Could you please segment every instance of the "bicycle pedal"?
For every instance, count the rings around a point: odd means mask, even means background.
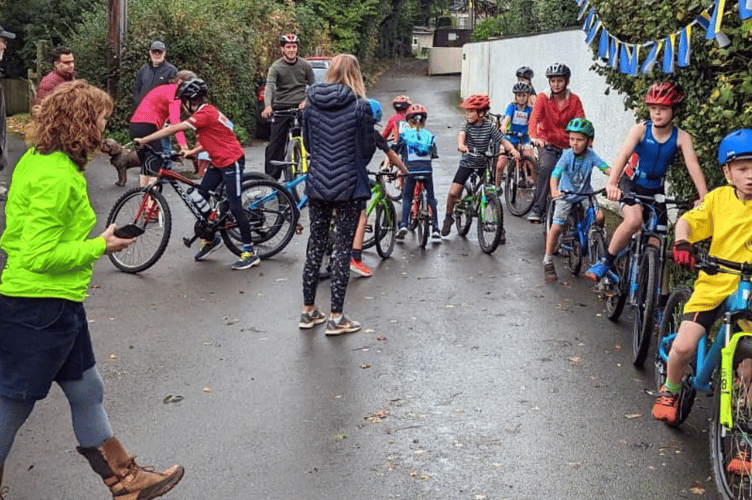
[[[184,237],[183,238],[183,242],[186,247],[190,248],[195,241],[199,237],[194,235],[192,238]]]

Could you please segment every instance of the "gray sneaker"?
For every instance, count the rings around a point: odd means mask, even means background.
[[[309,312],[305,312],[301,313],[299,325],[299,329],[308,329],[312,328],[316,325],[320,324],[326,321],[326,317],[317,307],[313,311]]]
[[[344,315],[337,319],[330,319],[327,324],[327,328],[325,332],[326,335],[338,335],[355,332],[360,330],[361,326],[359,322],[351,320]]]
[[[214,236],[216,237],[211,241],[206,240],[202,240],[201,245],[201,249],[195,254],[194,258],[197,262],[203,260],[209,255],[218,249],[222,247],[223,243],[222,239],[218,236]]]
[[[241,270],[248,269],[255,266],[259,264],[261,260],[257,252],[253,251],[243,251],[240,256],[238,260],[231,266],[231,269],[236,270]]]

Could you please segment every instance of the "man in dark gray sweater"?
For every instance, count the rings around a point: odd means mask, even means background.
[[[299,40],[296,34],[290,33],[280,36],[280,44],[282,57],[274,62],[268,70],[264,95],[265,107],[262,113],[262,117],[267,118],[272,117],[270,137],[265,156],[265,172],[276,179],[280,179],[281,169],[270,165],[271,160],[283,161],[287,134],[293,118],[289,116],[274,116],[274,111],[296,108],[302,109],[305,104],[305,96],[306,86],[315,84],[315,77],[312,67],[305,59],[298,57]]]

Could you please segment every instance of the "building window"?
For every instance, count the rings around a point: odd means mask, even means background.
[[[413,37],[412,44],[413,46],[417,46],[418,44],[418,39],[417,37]]]

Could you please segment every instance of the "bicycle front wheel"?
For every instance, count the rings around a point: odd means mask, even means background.
[[[658,286],[658,249],[652,246],[646,246],[639,264],[636,302],[633,328],[632,359],[634,366],[642,368],[648,353],[653,330],[654,320],[656,309]]]
[[[298,216],[295,202],[291,194],[280,184],[274,181],[258,180],[259,181],[244,181],[241,194],[241,202],[251,229],[252,242],[261,259],[266,259],[280,252],[291,240],[294,234]],[[230,212],[225,226],[219,230],[222,238],[229,249],[237,255],[241,254],[243,241],[238,227]]]
[[[749,435],[752,424],[752,402],[749,397],[752,393],[752,338],[744,337],[739,340],[734,354],[730,393],[729,408],[722,408],[720,370],[716,369],[712,415],[710,420],[709,437],[710,458],[712,474],[721,498],[728,500],[752,499],[752,483],[749,472],[749,459],[752,448]],[[732,419],[732,426],[728,427],[719,422],[722,411],[729,412]]]
[[[473,208],[474,200],[471,187],[469,183],[466,183],[462,190],[460,201],[458,201],[454,208],[453,214],[455,219],[456,228],[460,236],[466,236],[470,229],[472,222],[474,207]]]
[[[496,190],[484,186],[485,192],[485,204],[481,201],[477,223],[478,239],[479,244],[482,251],[488,254],[493,253],[499,244],[503,229],[503,211]]]
[[[399,172],[395,165],[387,164],[388,170],[395,175],[385,178],[384,184],[385,194],[389,199],[395,202],[400,202],[402,198],[402,186],[404,182],[404,179],[399,179],[395,176]]]
[[[529,212],[532,207],[534,201],[535,187],[535,175],[537,171],[537,161],[529,156],[525,155],[518,161],[510,161],[505,183],[505,203],[510,213],[516,216],[522,216]]]
[[[397,226],[396,213],[394,205],[390,200],[385,200],[385,202],[379,205],[376,210],[376,225],[375,230],[377,235],[376,244],[376,248],[379,255],[382,259],[388,258],[395,247]]]
[[[119,252],[112,253],[108,255],[111,262],[121,271],[129,273],[136,273],[146,270],[155,264],[163,254],[168,244],[171,232],[171,213],[164,196],[155,189],[148,193],[144,188],[135,188],[126,192],[116,201],[107,218],[107,226],[115,223],[118,227],[133,223],[138,225],[145,230],[143,234],[137,237],[133,244]]]
[[[628,278],[627,273],[629,257],[626,252],[616,258],[613,265],[616,278],[615,280],[608,276],[601,281],[602,293],[606,302],[606,306],[607,316],[610,321],[616,322],[619,318],[623,310],[627,297],[627,289],[626,282]]]
[[[289,164],[285,166],[284,173],[285,181],[289,182],[294,180],[304,173],[302,170],[303,147],[301,143],[302,139],[295,137],[290,144],[285,159]],[[304,181],[289,189],[296,204],[301,200],[305,192],[305,181]]]

